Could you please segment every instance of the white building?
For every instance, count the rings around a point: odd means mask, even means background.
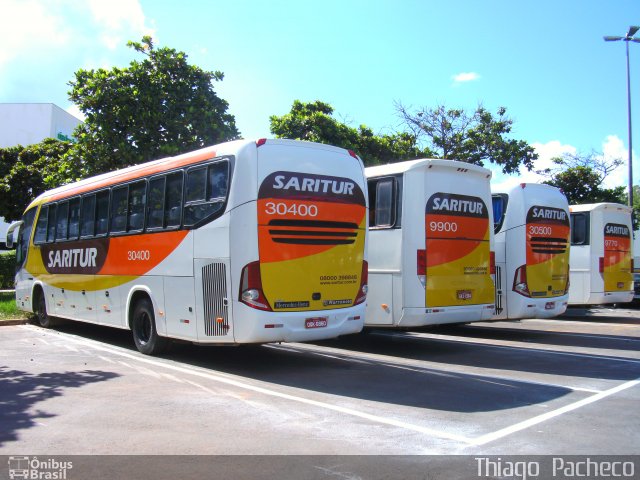
[[[4,148],[19,145],[25,146],[38,143],[47,138],[55,138],[61,140],[68,140],[72,138],[74,130],[82,121],[61,108],[51,103],[0,103],[0,148]]]
[[[61,140],[71,140],[75,129],[82,121],[61,108],[51,103],[0,103],[0,149],[20,145],[25,146],[39,143],[46,138],[55,138]],[[3,246],[8,224],[0,216],[0,250]]]

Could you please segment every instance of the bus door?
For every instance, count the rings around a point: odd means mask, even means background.
[[[241,281],[253,281],[258,275],[265,298],[257,300],[267,309],[283,312],[323,310],[349,307],[364,301],[366,297],[361,291],[367,272],[364,256],[366,225],[366,203],[362,186],[364,178],[360,161],[338,151],[315,148],[294,148],[268,143],[258,148],[259,184],[257,205],[258,211],[258,232],[259,268],[252,264],[246,267]],[[306,327],[326,326],[321,320],[315,325]]]
[[[488,207],[480,197],[441,192],[433,194],[427,201],[425,218],[426,240],[426,262],[423,263],[426,276],[426,308],[482,304],[490,304],[494,302],[494,284],[491,277],[490,227]]]

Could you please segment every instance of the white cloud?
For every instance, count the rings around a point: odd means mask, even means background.
[[[0,0],[0,102],[53,102],[65,109],[68,104],[68,83],[78,69],[109,68],[128,64],[135,53],[126,47],[126,40],[139,41],[144,34],[154,36],[154,30],[145,16],[139,0]]]
[[[146,20],[141,6],[137,0],[89,0],[88,5],[90,11],[93,19],[99,28],[100,38],[103,44],[112,50],[123,45],[126,41],[130,39],[131,32],[136,32],[138,37],[146,34],[153,36],[154,30],[150,27],[146,25]]]
[[[45,0],[2,0],[0,20],[0,70],[5,70],[11,62],[37,61],[41,60],[58,61],[71,54],[92,57],[95,51],[105,47],[110,50],[124,46],[128,39],[138,40],[145,34],[154,35],[154,30],[148,24],[141,6],[138,0]]]
[[[65,21],[63,17],[56,12],[60,11],[56,6],[58,2],[45,2],[37,0],[4,0],[0,20],[0,66],[1,71],[11,61],[25,55],[33,55],[42,49],[52,51],[65,45],[69,42],[70,38],[68,30],[64,25]]]
[[[605,161],[610,162],[614,160],[619,159],[623,161],[622,165],[608,175],[603,182],[604,188],[613,188],[628,185],[628,150],[621,139],[615,135],[608,135],[602,146],[602,151]],[[636,157],[633,153],[633,169],[636,180],[633,184],[638,184],[638,177],[639,171]]]
[[[539,157],[531,171],[527,171],[525,168],[521,168],[518,175],[507,176],[502,173],[500,167],[492,166],[494,182],[499,185],[507,187],[513,186],[522,183],[541,183],[548,178],[536,173],[536,172],[553,166],[552,159],[556,157],[560,157],[565,153],[573,154],[577,153],[577,149],[570,145],[562,144],[559,140],[554,140],[543,144],[538,142],[530,144],[535,150]]]
[[[465,83],[475,81],[480,79],[480,75],[478,73],[472,72],[463,72],[452,76],[455,85],[460,85],[458,84]]]
[[[552,158],[560,157],[564,154],[579,154],[577,148],[571,145],[563,144],[557,139],[546,143],[531,143],[539,157],[535,163],[533,170],[529,172],[521,168],[519,175],[505,176],[497,167],[492,165],[493,181],[498,185],[511,186],[524,182],[531,183],[541,183],[547,178],[534,172],[553,167]],[[602,153],[605,161],[610,162],[615,159],[623,159],[623,164],[609,174],[603,182],[603,187],[610,188],[621,186],[627,186],[628,180],[627,172],[628,150],[621,139],[615,135],[608,135],[602,144]],[[637,180],[640,176],[640,166],[634,153],[633,163],[635,179],[634,184],[640,184]]]

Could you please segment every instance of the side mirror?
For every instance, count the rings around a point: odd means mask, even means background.
[[[7,248],[9,249],[13,249],[14,247],[14,231],[18,229],[23,223],[22,219],[19,221],[13,222],[9,227],[7,231],[5,243]]]

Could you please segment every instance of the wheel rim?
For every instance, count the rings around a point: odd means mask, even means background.
[[[138,339],[141,344],[147,344],[151,337],[151,318],[147,312],[142,312],[137,316],[136,329],[136,335]]]

